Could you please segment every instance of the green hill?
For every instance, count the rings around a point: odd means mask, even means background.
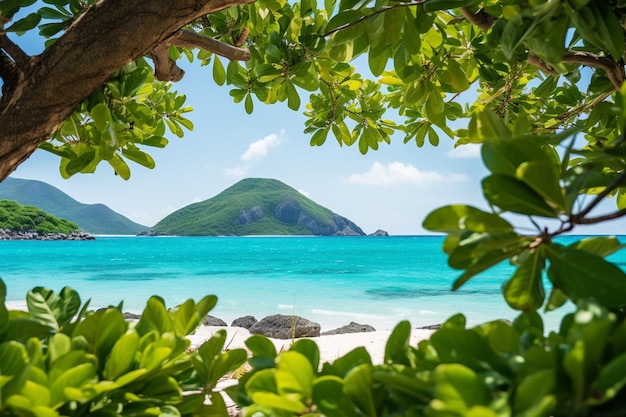
[[[292,188],[277,180],[251,178],[242,180],[211,199],[189,205],[167,216],[150,230],[149,235],[168,235],[195,236],[212,235],[216,236],[241,235],[364,235],[363,231],[351,221],[319,205]]]
[[[77,201],[53,186],[40,181],[20,179],[9,177],[0,183],[0,199],[12,200],[24,205],[35,206],[46,212],[58,217],[66,219],[77,224],[80,229],[92,234],[110,234],[133,235],[146,231],[148,227],[136,223],[114,211],[102,204],[84,204]]]
[[[80,230],[77,224],[71,222],[51,215],[33,206],[23,206],[11,200],[0,200],[0,229],[4,229],[12,231],[21,231],[26,232],[31,231],[35,231],[39,234],[51,234],[60,233],[69,234]]]

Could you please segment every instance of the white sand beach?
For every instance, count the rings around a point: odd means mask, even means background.
[[[385,346],[391,331],[377,331],[373,332],[353,333],[346,334],[331,335],[309,338],[317,343],[320,350],[320,363],[331,362],[355,348],[362,346],[366,348],[371,355],[373,363],[378,364],[383,362]],[[246,348],[245,342],[251,335],[247,329],[236,327],[226,327],[200,326],[193,335],[189,336],[193,347],[199,346],[219,330],[227,330],[227,348]],[[429,338],[434,330],[413,329],[410,341],[411,345],[417,345],[418,342]],[[277,351],[288,349],[293,340],[270,339],[276,347]]]

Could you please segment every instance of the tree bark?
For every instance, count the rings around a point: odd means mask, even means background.
[[[72,113],[77,106],[95,90],[113,73],[128,63],[148,54],[188,24],[204,15],[236,5],[250,3],[255,0],[102,0],[84,12],[60,38],[40,55],[31,57],[24,62],[15,61],[17,73],[12,82],[5,81],[3,94],[0,98],[0,182],[10,174],[36,150],[39,145],[50,137],[61,123]]]

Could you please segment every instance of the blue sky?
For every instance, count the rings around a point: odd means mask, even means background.
[[[486,208],[479,182],[487,173],[480,160],[478,147],[465,146],[454,150],[453,142],[442,135],[440,146],[417,148],[413,142],[404,144],[400,135],[393,138],[391,145],[384,145],[378,150],[362,156],[356,147],[340,147],[331,136],[323,147],[309,147],[309,136],[303,133],[304,126],[303,105],[299,112],[290,111],[283,103],[269,106],[256,102],[253,115],[246,114],[242,104],[232,103],[228,86],[220,87],[214,84],[210,68],[186,63],[186,76],[174,88],[187,96],[187,103],[195,108],[189,116],[196,128],[182,139],[172,136],[166,149],[149,149],[157,164],[153,171],[131,163],[131,180],[123,181],[103,162],[94,174],[79,174],[67,180],[62,179],[58,170],[59,158],[44,151],[38,151],[15,171],[12,177],[41,180],[55,186],[82,203],[102,203],[138,223],[151,226],[167,215],[189,204],[211,198],[243,178],[256,177],[277,179],[299,190],[318,203],[353,221],[367,233],[382,229],[394,235],[425,234],[421,226],[424,217],[435,208],[449,204],[461,203]],[[601,226],[576,230],[580,233],[624,233],[625,228],[615,221]],[[28,52],[33,53],[37,47],[32,41],[24,45],[25,38],[15,38]],[[302,102],[306,102],[309,93],[301,92]]]

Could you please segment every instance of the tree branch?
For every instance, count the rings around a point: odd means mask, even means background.
[[[27,66],[29,62],[31,57],[24,52],[21,48],[10,40],[4,32],[0,32],[0,50],[4,50],[13,60],[18,68],[23,68]]]
[[[560,75],[555,69],[540,58],[536,55],[529,51],[526,61],[530,64],[536,67],[543,72],[548,75],[556,75],[554,76]]]
[[[603,57],[587,52],[567,50],[562,57],[561,62],[566,63],[574,63],[604,70],[612,83],[616,89],[620,88],[626,78],[623,67],[609,57]],[[559,75],[559,73],[551,66],[536,55],[529,51],[526,62],[538,68],[543,72],[549,75]]]
[[[365,15],[353,21],[344,24],[325,33],[320,36],[322,37],[326,37],[340,31],[356,25],[381,13],[401,7],[405,7],[419,5],[428,1],[426,0],[412,0],[414,1],[403,3],[397,3],[392,6],[385,6],[373,11],[371,14]]]
[[[231,60],[246,61],[250,59],[250,54],[249,50],[233,46],[219,41],[210,37],[199,34],[189,30],[183,29],[170,38],[167,43],[172,46],[198,48],[206,50]]]
[[[176,62],[169,57],[168,46],[164,45],[159,45],[153,49],[150,55],[153,61],[155,69],[155,78],[161,81],[174,82],[180,81],[183,77],[185,73],[176,63]]]
[[[624,68],[621,66],[610,57],[601,57],[591,53],[586,52],[574,51],[568,50],[562,58],[562,62],[567,63],[575,63],[604,70],[606,72],[609,79],[618,90],[621,87],[625,79]]]
[[[572,222],[579,224],[583,221],[585,216],[594,208],[610,193],[626,180],[626,170],[623,171],[616,177],[598,194],[595,197],[589,205],[579,213],[572,217]]]
[[[483,31],[487,31],[494,25],[497,20],[496,18],[490,15],[482,8],[474,13],[465,7],[461,7],[460,10],[463,15],[469,22],[473,24],[479,28]]]
[[[18,65],[18,80],[10,95],[0,97],[0,182],[10,174],[37,149],[40,144],[48,139],[63,121],[67,119],[81,102],[104,83],[107,78],[126,64],[149,54],[159,45],[165,44],[185,26],[208,14],[240,4],[250,3],[255,0],[131,0],[100,0],[87,8],[58,39],[40,54],[28,58],[23,52],[6,42],[6,37],[0,35],[5,53]],[[19,67],[24,62],[28,63],[23,67]]]
[[[621,217],[626,216],[626,209],[622,209],[618,211],[613,213],[612,213],[592,218],[581,218],[577,220],[576,224],[594,224],[606,221],[611,220],[617,219]]]

